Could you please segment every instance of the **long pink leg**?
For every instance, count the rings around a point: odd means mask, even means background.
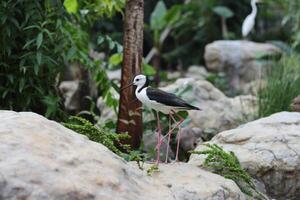
[[[159,137],[160,140],[157,145],[157,147],[158,151],[165,137],[171,137],[172,132],[177,128],[180,130],[178,132],[179,136],[178,134],[178,139],[176,153],[176,161],[178,161],[179,146],[181,130],[180,126],[181,124],[184,120],[183,118],[174,111],[171,112],[175,113],[180,119],[178,123],[170,111],[170,116],[171,118],[176,124],[166,135],[161,138]]]
[[[176,154],[175,160],[177,163],[178,159],[179,149],[180,142],[181,128],[180,126],[181,124],[184,120],[182,117],[175,112],[174,112],[180,119],[176,126],[177,128],[178,126],[178,139],[177,143]],[[173,116],[172,114],[170,115],[174,122],[176,122],[176,120]]]
[[[168,137],[167,147],[166,154],[165,163],[169,162],[168,161],[169,148],[171,136],[170,129],[171,131],[171,118],[169,113],[169,129],[168,134],[169,132]]]
[[[156,147],[157,149],[157,155],[156,164],[158,165],[160,161],[160,154],[161,138],[161,127],[160,123],[159,114],[160,113],[156,112],[157,114],[157,123],[158,135],[158,139]]]

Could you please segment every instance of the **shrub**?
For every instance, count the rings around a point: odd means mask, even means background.
[[[60,19],[63,13],[62,5],[55,1],[26,1],[22,0],[14,1],[0,1],[0,33],[1,37],[0,60],[0,109],[29,110],[44,114],[48,117],[57,116],[59,112],[59,103],[60,99],[57,94],[55,87],[59,72],[62,70],[64,65],[63,60],[61,42],[63,38],[60,31],[61,24]]]

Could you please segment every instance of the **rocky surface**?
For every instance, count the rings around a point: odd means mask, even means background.
[[[210,75],[207,71],[204,66],[200,66],[194,65],[189,67],[187,73],[186,71],[185,77],[189,78],[193,78],[197,80],[206,80],[206,78]]]
[[[220,131],[229,129],[234,128],[239,125],[243,121],[247,120],[253,115],[257,108],[256,99],[254,96],[247,95],[245,96],[238,96],[234,98],[230,98],[224,95],[221,91],[216,88],[210,83],[204,80],[196,80],[192,78],[184,78],[176,80],[176,82],[166,87],[162,88],[163,90],[177,94],[185,100],[191,104],[197,106],[203,110],[201,111],[189,111],[189,117],[188,121],[189,123],[188,127],[196,127],[201,128],[204,132],[208,129],[213,129],[215,133]]]
[[[243,85],[259,78],[262,73],[263,64],[257,61],[257,59],[267,56],[276,55],[281,53],[281,50],[275,46],[271,44],[265,43],[257,43],[249,41],[238,41],[222,40],[220,41],[216,41],[207,45],[205,48],[205,52],[204,59],[205,57],[206,66],[209,70],[225,72],[229,78],[230,85],[236,90],[240,90],[243,86]]]
[[[202,137],[203,133],[202,129],[198,128],[193,128],[185,127],[181,129],[180,139],[178,133],[176,136],[176,142],[177,144],[179,138],[180,140],[180,148],[183,152],[187,152],[195,149],[197,145],[203,142]]]
[[[293,100],[291,104],[291,109],[295,112],[300,112],[300,95],[295,98]]]
[[[206,171],[195,166],[184,163],[173,163],[169,164],[159,164],[159,172],[155,172],[151,175],[156,183],[160,183],[169,188],[175,199],[182,200],[241,200],[246,199],[246,197],[232,180],[226,179],[216,174]],[[145,168],[149,167],[147,164]]]
[[[191,200],[222,200],[228,199],[236,200],[245,198],[235,183],[220,176],[200,169],[188,164],[160,165],[160,172],[155,172],[152,177],[147,176],[145,171],[139,170],[111,152],[103,145],[90,141],[86,137],[72,131],[53,121],[48,120],[37,114],[26,112],[17,113],[12,111],[0,111],[0,199],[11,200],[19,199],[44,200],[103,200],[151,200],[155,199],[164,200],[186,199]]]
[[[79,89],[79,81],[77,80],[73,81],[65,81],[61,82],[59,86],[59,90],[62,95],[64,99],[64,107],[69,111],[73,111],[78,110],[78,109],[80,106],[80,101],[78,89]]]
[[[72,131],[55,122],[46,119],[34,113],[19,113],[8,111],[0,111],[0,181],[0,199],[10,200],[17,199],[46,200],[50,199],[61,200],[91,200],[95,199],[116,200],[122,199],[126,200],[147,199],[175,199],[169,189],[153,181],[138,170],[126,164],[126,162],[111,152],[103,145],[89,141],[87,138]]]
[[[210,142],[221,146],[228,151],[232,151],[236,154],[244,168],[253,176],[260,181],[264,183],[268,194],[274,198],[283,200],[290,199],[300,199],[300,113],[281,112],[243,125],[235,129],[222,132],[215,136]],[[204,162],[204,157],[199,155],[192,155],[189,162],[191,164],[200,165]],[[206,147],[199,145],[195,150],[202,150]]]

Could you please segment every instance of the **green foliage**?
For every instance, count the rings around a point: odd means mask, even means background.
[[[0,33],[1,37],[0,60],[0,109],[12,109],[18,111],[25,110],[47,115],[45,117],[60,118],[64,115],[60,109],[60,99],[57,92],[56,86],[59,76],[59,74],[62,70],[64,65],[62,40],[64,40],[61,30],[62,26],[61,19],[63,15],[62,5],[58,2],[49,0],[45,1],[21,1],[23,0],[13,1],[0,1]]]
[[[91,140],[102,144],[115,153],[120,156],[124,154],[116,147],[116,143],[118,145],[122,145],[118,142],[123,139],[128,139],[129,136],[126,134],[118,134],[109,132],[101,128],[95,126],[87,120],[83,118],[79,117],[73,117],[70,117],[69,122],[65,123],[63,123],[64,126],[75,131],[76,132],[86,136]]]
[[[86,136],[91,140],[95,142],[101,143],[113,152],[120,156],[125,160],[129,162],[130,161],[136,161],[138,166],[142,171],[143,169],[143,165],[146,160],[148,160],[148,154],[144,153],[140,150],[130,150],[130,147],[128,145],[120,144],[121,140],[128,139],[130,135],[126,134],[118,134],[108,131],[108,130],[92,124],[92,123],[85,119],[80,117],[74,116],[73,116],[69,118],[68,122],[62,124],[66,127],[78,133]],[[120,151],[118,147],[122,148],[123,149],[129,153],[125,153],[121,151]]]
[[[159,169],[157,164],[154,164],[150,166],[151,167],[147,169],[147,175],[150,176],[155,172],[159,172]]]
[[[156,74],[156,70],[153,68],[154,67],[144,62],[142,64],[142,71],[144,75],[149,76],[153,76]]]
[[[299,11],[300,7],[300,1],[296,0],[273,0],[270,2],[276,3],[280,5],[280,3],[285,11],[285,16],[283,20],[283,24],[287,26],[285,27],[293,32],[291,40],[292,38],[293,47],[299,50],[300,44],[300,15]]]
[[[167,12],[166,6],[165,5],[163,1],[158,1],[158,2],[155,7],[151,15],[150,20],[150,28],[153,30],[162,30],[164,27],[166,22],[165,21],[165,16]]]
[[[68,13],[76,13],[78,9],[78,4],[77,0],[65,0],[64,2],[64,6],[66,9]]]
[[[260,193],[256,191],[256,189],[251,177],[248,174],[242,167],[238,159],[234,153],[232,152],[226,153],[222,148],[215,144],[206,144],[204,145],[208,148],[207,150],[199,151],[192,151],[190,152],[194,154],[207,155],[207,156],[204,162],[204,167],[206,167],[211,170],[215,173],[232,180],[238,185],[241,190],[241,191],[250,196],[253,196],[252,191],[253,191],[257,192],[260,196]]]
[[[134,151],[129,151],[129,153],[127,154],[123,154],[123,158],[127,161],[129,162],[130,161],[136,161],[139,168],[139,169],[143,170],[144,169],[144,165],[145,161],[146,161],[150,158],[149,157],[147,153],[144,153],[139,150],[132,150]]]
[[[234,16],[234,14],[228,7],[224,6],[217,6],[213,8],[213,11],[218,15],[225,18],[229,18]]]
[[[1,37],[0,60],[0,109],[12,109],[18,111],[33,111],[44,115],[51,118],[61,119],[65,116],[61,108],[61,100],[59,96],[57,86],[59,82],[66,63],[75,62],[79,62],[89,70],[93,76],[106,99],[111,100],[112,96],[109,91],[111,84],[107,77],[105,70],[100,67],[101,61],[94,61],[89,57],[89,53],[91,37],[91,31],[95,21],[99,19],[99,17],[110,16],[116,12],[120,12],[124,5],[124,0],[86,1],[66,0],[63,5],[62,1],[53,0],[39,1],[9,0],[0,2],[0,31]],[[116,46],[120,50],[120,46],[112,43],[110,46]],[[71,15],[64,10],[64,5],[67,10]],[[115,101],[110,105],[116,105]]]
[[[290,105],[293,99],[300,94],[300,60],[299,56],[293,55],[284,55],[280,61],[276,63],[272,62],[266,74],[266,85],[261,87],[258,93],[259,105],[259,112],[258,116],[263,117],[268,116],[274,113],[282,111],[290,111]]]
[[[75,14],[78,12],[78,8],[80,8],[80,11],[84,14],[92,16],[94,18],[102,17],[105,15],[110,16],[110,17],[116,13],[114,12],[122,12],[122,8],[123,8],[125,4],[125,0],[95,0],[97,1],[91,0],[65,0],[64,2],[64,6],[69,13],[71,13]]]

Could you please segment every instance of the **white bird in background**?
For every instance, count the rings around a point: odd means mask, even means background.
[[[255,20],[257,13],[257,8],[256,3],[260,2],[260,0],[251,0],[251,3],[252,11],[245,19],[242,26],[242,33],[243,37],[245,37],[250,33],[253,28],[255,24]]]

